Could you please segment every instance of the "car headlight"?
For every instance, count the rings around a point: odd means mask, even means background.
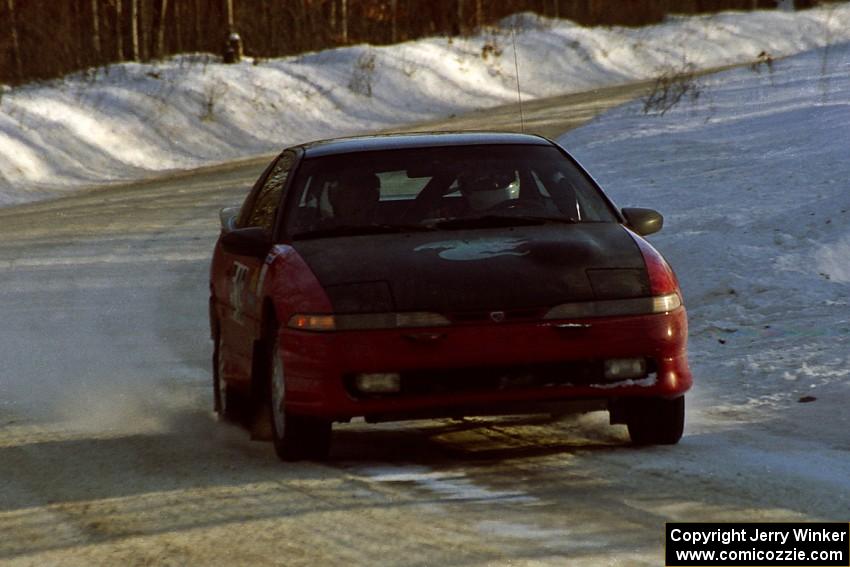
[[[342,314],[298,314],[291,316],[287,327],[300,330],[325,332],[329,331],[389,329],[446,326],[451,324],[447,318],[437,313],[423,312],[409,312],[405,313]]]
[[[659,296],[635,298],[618,300],[593,301],[561,304],[552,308],[545,314],[544,319],[558,319],[602,317],[631,315],[654,314],[672,311],[681,306],[681,299],[677,292]]]

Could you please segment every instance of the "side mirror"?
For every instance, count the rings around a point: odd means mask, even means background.
[[[222,208],[219,212],[220,223],[222,232],[226,233],[235,229],[235,222],[239,212],[240,208],[236,206]]]
[[[236,255],[256,257],[260,258],[266,256],[271,246],[271,240],[265,230],[259,227],[246,227],[248,228],[235,229],[223,235],[220,241],[223,250],[227,253]]]
[[[655,233],[661,230],[663,226],[663,216],[658,212],[652,209],[640,208],[623,208],[622,212],[630,228],[640,235],[644,236]]]

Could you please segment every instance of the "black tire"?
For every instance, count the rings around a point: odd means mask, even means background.
[[[669,445],[676,444],[681,438],[683,433],[685,417],[685,397],[681,396],[674,399],[652,398],[631,400],[628,406],[627,425],[632,442],[637,445]]]
[[[332,426],[330,421],[306,416],[293,415],[287,412],[285,401],[286,396],[285,375],[279,349],[275,340],[266,340],[266,359],[267,389],[265,397],[268,404],[268,411],[273,445],[277,456],[284,461],[292,461],[305,459],[316,460],[326,460],[330,450]],[[271,336],[277,336],[275,331]]]
[[[231,386],[221,379],[221,358],[220,354],[221,346],[220,332],[217,328],[214,335],[214,347],[212,361],[213,384],[214,410],[221,420],[230,422],[237,421],[240,415],[241,400],[238,395]]]

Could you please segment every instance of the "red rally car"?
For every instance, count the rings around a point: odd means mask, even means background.
[[[239,411],[265,426],[281,459],[323,458],[329,453],[332,423],[363,416],[369,422],[422,418],[609,410],[611,423],[625,423],[635,444],[674,444],[682,437],[685,393],[693,383],[687,360],[687,319],[676,277],[662,256],[641,237],[661,229],[662,215],[649,209],[617,209],[583,168],[561,146],[538,136],[503,133],[457,133],[371,136],[315,142],[286,149],[264,171],[239,210],[222,210],[222,230],[212,259],[210,310],[215,410],[227,420]]]

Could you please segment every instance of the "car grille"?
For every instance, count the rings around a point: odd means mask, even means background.
[[[413,397],[427,395],[438,395],[469,392],[482,392],[518,389],[530,389],[571,385],[605,384],[603,368],[603,361],[598,361],[577,361],[546,364],[523,365],[507,367],[486,367],[409,371],[401,373],[401,392],[392,394],[365,394],[356,390],[353,384],[353,375],[345,378],[347,389],[354,398]],[[648,360],[647,374],[655,372],[654,361]]]

